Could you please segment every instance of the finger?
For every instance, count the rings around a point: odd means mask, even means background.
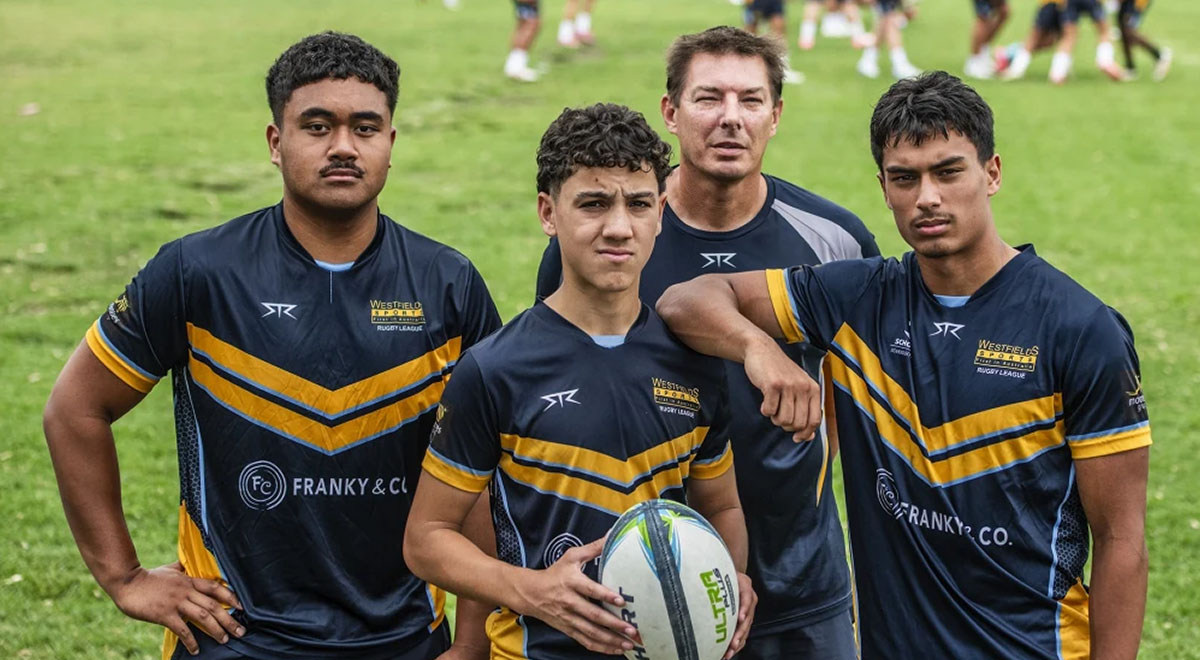
[[[199,578],[193,578],[192,582],[195,589],[225,605],[233,607],[237,609],[244,609],[232,590],[216,581]]]
[[[770,385],[762,389],[763,395],[763,400],[760,411],[764,416],[770,417],[774,416],[778,408],[780,392],[777,386]]]
[[[589,624],[604,628],[607,634],[612,635],[616,638],[633,638],[637,633],[637,629],[630,624],[603,608],[586,601],[580,601],[570,607],[571,612],[587,620]]]
[[[819,387],[813,387],[808,394],[806,402],[807,406],[807,422],[812,437],[815,437],[818,427],[823,419],[822,398]]]
[[[798,411],[795,397],[784,394],[780,396],[778,407],[775,413],[771,418],[772,423],[786,430],[796,428],[795,418]]]
[[[570,580],[568,583],[572,589],[585,598],[610,603],[618,607],[623,607],[626,603],[621,596],[610,589],[580,573],[578,579]]]
[[[605,538],[601,537],[585,545],[576,548],[572,548],[568,553],[572,553],[574,558],[581,563],[591,560],[599,556],[603,550]]]
[[[624,650],[633,649],[633,643],[625,637],[614,633],[588,620],[586,616],[568,614],[565,621],[574,629],[570,635],[590,650],[597,652],[611,654],[621,654]]]
[[[214,599],[209,597],[198,591],[194,591],[189,597],[190,601],[208,611],[219,626],[225,631],[238,637],[243,636],[244,632],[242,625],[227,612],[221,603]]]
[[[182,618],[178,616],[171,616],[164,624],[178,639],[180,643],[182,643],[190,655],[197,655],[199,652],[199,645],[191,631]]]
[[[222,645],[228,641],[229,636],[216,620],[209,610],[187,599],[179,605],[177,609],[181,615],[207,635]]]

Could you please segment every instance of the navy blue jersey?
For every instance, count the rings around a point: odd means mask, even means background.
[[[436,478],[463,491],[478,492],[490,486],[498,555],[503,562],[538,570],[555,563],[569,549],[602,538],[626,509],[647,499],[662,498],[684,501],[686,480],[717,478],[732,466],[724,376],[721,361],[695,353],[670,334],[656,314],[646,306],[621,345],[607,349],[540,302],[464,355],[444,396],[423,468]],[[489,617],[487,627],[493,657],[507,660],[601,658],[543,622],[502,608]],[[595,562],[585,571],[595,580]]]
[[[463,255],[380,216],[374,240],[349,270],[334,273],[317,265],[288,230],[278,205],[166,244],[86,334],[90,349],[112,372],[134,388],[147,393],[162,376],[172,372],[181,485],[179,558],[189,575],[225,581],[240,598],[247,635],[228,644],[250,657],[364,658],[389,657],[424,640],[442,621],[442,594],[409,573],[400,552],[407,515],[440,394],[461,352],[500,326],[498,315],[480,275]]]
[[[926,289],[913,255],[767,272],[768,288],[782,329],[790,341],[806,340],[829,350],[846,493],[863,658],[947,658],[1070,659],[1089,657],[1088,595],[1082,579],[1088,552],[1088,527],[1075,482],[1074,461],[1144,447],[1152,442],[1131,331],[1121,316],[1026,247],[960,307],[943,307]]]
[[[727,362],[739,492],[746,518],[750,543],[749,573],[760,599],[752,633],[762,634],[794,627],[849,607],[850,589],[842,532],[830,486],[828,443],[796,443],[760,413],[761,395],[750,383],[740,363]],[[879,255],[871,234],[854,214],[812,193],[780,179],[766,175],[768,193],[763,208],[749,223],[729,232],[710,232],[689,227],[667,205],[662,229],[640,280],[641,299],[653,304],[669,286],[708,273],[784,267]],[[538,278],[538,296],[547,296],[558,287],[562,268],[557,243],[552,240],[544,255]],[[784,350],[816,379],[824,352],[800,344],[784,346]]]

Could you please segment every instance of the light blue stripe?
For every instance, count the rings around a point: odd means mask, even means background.
[[[160,378],[141,368],[137,363],[130,359],[111,342],[104,331],[101,323],[96,323],[96,327],[99,335],[103,341],[123,362],[148,380],[156,383]]]
[[[933,294],[933,296],[942,307],[953,308],[958,308],[964,306],[971,296],[954,296]]]
[[[730,450],[731,446],[729,442],[726,442],[725,447],[721,454],[711,459],[695,459],[693,463],[700,466],[709,465],[718,462],[724,458]]]
[[[831,342],[831,347],[838,348],[838,356],[857,367],[861,373],[861,377],[871,391],[878,396],[878,400],[891,414],[897,421],[903,425],[916,444],[928,455],[929,450],[915,431],[912,423],[892,406],[890,400],[879,386],[866,375],[863,367],[842,345],[836,342]]]
[[[436,604],[434,600],[428,583],[426,583],[426,593],[430,607],[433,619],[426,629],[431,633],[435,630],[434,625],[437,621],[437,613]]]
[[[211,399],[229,411],[254,425],[287,439],[330,456],[335,455],[393,432],[406,425],[416,420],[421,416],[435,409],[438,404],[433,404],[415,415],[402,421],[390,428],[360,439],[350,444],[331,451],[324,449],[298,437],[289,434],[245,414],[229,405],[215,395],[202,384],[193,380],[197,387],[209,395]]]
[[[340,263],[332,263],[314,259],[316,264],[323,269],[332,272],[343,272],[348,270],[354,266],[355,261]]]
[[[1059,529],[1062,521],[1063,509],[1070,496],[1074,479],[1075,469],[1072,462],[1069,473],[1069,479],[1063,500],[1058,508],[1056,520],[1052,533],[1051,550],[1053,559],[1050,571],[1047,594],[1048,598],[1053,598],[1053,587],[1059,559],[1057,551],[1057,541]]]
[[[492,475],[492,471],[481,471],[473,469],[467,466],[452,460],[436,450],[431,444],[427,450],[441,461],[457,469],[477,477],[487,477]]]
[[[597,504],[577,499],[552,491],[546,491],[524,481],[514,478],[506,473],[504,474],[515,483],[519,484],[541,494],[547,495],[582,506],[618,517],[624,512],[621,511],[614,511]],[[656,496],[660,498],[669,490],[679,486],[670,486],[660,490]]]
[[[1072,442],[1121,433],[1148,426],[1150,421],[1146,420],[1128,426],[1107,430],[1084,434],[1066,436],[1068,441]]]
[[[373,399],[332,414],[316,409],[282,393],[265,386],[221,363],[212,356],[193,346],[190,351],[204,357],[212,364],[224,372],[248,383],[259,389],[307,411],[319,416],[331,422],[357,411],[376,404],[389,398],[399,395],[427,384],[430,379],[444,374],[457,364],[457,360],[451,361],[442,369],[430,373],[411,383]]]
[[[513,519],[509,508],[507,495],[502,476],[498,475],[495,480],[501,500],[502,508],[512,528],[517,540],[520,553],[521,567],[528,568],[525,546],[518,528]]]
[[[791,288],[791,279],[789,276],[789,269],[785,269],[783,272],[784,277],[785,291],[787,295],[789,305],[793,319],[800,330],[802,337],[802,341],[807,341],[808,335],[801,320],[798,312],[798,308],[795,302]]]

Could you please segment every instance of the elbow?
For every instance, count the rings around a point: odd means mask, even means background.
[[[657,314],[666,322],[670,323],[670,320],[679,315],[681,303],[681,287],[686,286],[686,283],[677,283],[667,288],[660,297],[655,306]]]
[[[423,558],[420,551],[421,544],[417,534],[414,530],[414,526],[411,522],[406,527],[402,545],[402,556],[406,565],[414,575],[423,580],[429,581],[429,575],[423,562]]]

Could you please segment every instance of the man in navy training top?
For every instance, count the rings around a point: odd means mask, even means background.
[[[398,551],[437,403],[460,352],[499,327],[498,315],[480,275],[463,255],[399,225],[379,212],[377,197],[388,178],[399,71],[394,61],[357,37],[332,32],[307,37],[280,55],[265,80],[273,120],[265,132],[272,162],[282,171],[283,202],[166,244],[91,327],[61,373],[45,410],[45,431],[70,527],[89,570],[124,614],[166,627],[164,657],[370,659],[428,660],[444,652],[450,641],[443,614],[444,594],[411,574]],[[166,373],[172,373],[180,478],[178,562],[152,569],[141,566],[123,516],[112,423],[138,404]]]
[[[679,165],[668,177],[663,226],[640,282],[641,299],[652,305],[668,286],[710,272],[731,272],[877,256],[879,252],[869,231],[853,213],[811,192],[761,171],[764,153],[782,115],[782,61],[774,41],[724,26],[678,38],[668,53],[667,86],[661,105],[664,122],[680,143]],[[751,543],[748,569],[761,603],[747,645],[738,658],[812,658],[848,660],[855,659],[850,586],[842,533],[831,482],[834,442],[797,443],[760,414],[761,398],[740,364],[726,361],[739,489]],[[557,289],[562,274],[557,240],[550,241],[538,277],[538,296],[545,297]],[[814,377],[818,377],[823,351],[799,344],[783,348]]]
[[[657,304],[665,320],[686,342],[707,353],[744,362],[750,379],[764,392],[766,415],[801,439],[811,434],[821,416],[817,385],[781,352],[773,336],[829,349],[857,592],[862,658],[975,658],[1131,660],[1137,655],[1146,599],[1147,557],[1144,528],[1150,430],[1132,333],[1122,316],[1036,255],[1032,246],[1011,247],[999,238],[989,200],[1001,188],[1001,160],[994,150],[992,111],[973,89],[943,71],[894,84],[880,100],[871,119],[871,144],[884,197],[911,252],[900,259],[874,259],[699,278],[668,290]],[[1082,580],[1091,536],[1095,545],[1090,586]]]
[[[737,567],[741,607],[726,658],[740,650],[754,615],[755,597],[746,574],[747,537],[733,467],[724,369],[720,360],[699,355],[678,341],[638,296],[638,279],[660,230],[670,149],[636,112],[619,105],[599,104],[583,109],[567,109],[547,128],[538,151],[538,213],[544,232],[560,239],[563,279],[557,290],[464,355],[442,400],[405,539],[404,554],[419,575],[457,594],[500,606],[486,621],[491,658],[554,660],[601,658],[635,648],[636,628],[593,601],[624,605],[623,597],[595,582],[605,534],[628,507],[654,497],[685,501],[708,519],[727,545]],[[498,560],[484,553],[461,533],[463,522],[483,489],[489,489]]]

